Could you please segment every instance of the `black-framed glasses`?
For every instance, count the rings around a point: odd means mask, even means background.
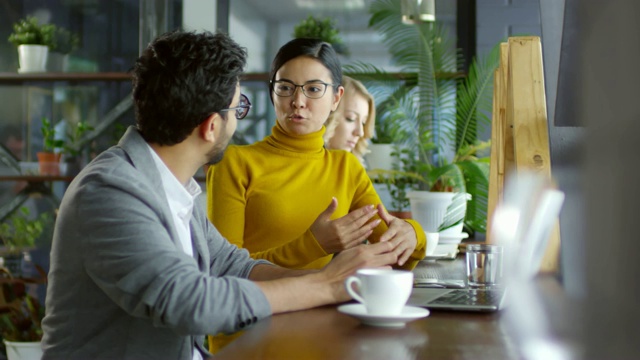
[[[289,97],[293,95],[298,87],[301,88],[303,93],[307,98],[316,99],[323,97],[326,92],[328,86],[334,86],[336,85],[318,81],[311,81],[301,85],[292,82],[287,80],[280,80],[274,81],[270,81],[273,90],[275,94],[281,97]]]
[[[244,119],[247,115],[251,107],[251,104],[247,96],[243,94],[240,94],[239,104],[235,107],[218,110],[218,112],[221,112],[235,110],[235,116],[237,120],[239,120]]]

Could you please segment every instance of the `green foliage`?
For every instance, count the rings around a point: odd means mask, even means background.
[[[52,45],[50,48],[51,51],[55,51],[64,54],[69,54],[74,50],[78,48],[80,39],[78,35],[62,27],[57,27],[54,32],[52,40]]]
[[[11,274],[4,268],[0,268],[0,289],[2,293],[0,297],[0,333],[3,339],[16,342],[29,342],[40,341],[43,334],[41,322],[45,314],[44,307],[40,305],[37,299],[28,294],[26,287],[26,283],[46,283],[46,274],[43,269],[36,265],[37,270],[40,274],[40,278],[27,279],[19,278],[13,278]]]
[[[29,44],[30,45],[45,45],[51,47],[53,44],[54,33],[56,32],[56,26],[51,24],[40,25],[35,17],[28,17],[22,19],[13,25],[13,31],[7,40],[16,46]]]
[[[85,122],[80,121],[74,125],[71,125],[66,135],[66,141],[58,138],[56,138],[56,133],[55,128],[51,121],[47,118],[43,116],[42,121],[41,130],[43,135],[44,145],[43,151],[48,152],[53,152],[58,149],[61,153],[67,154],[73,157],[79,155],[81,151],[79,145],[84,135],[88,132],[94,130],[94,127]]]
[[[111,141],[115,144],[117,144],[125,133],[127,129],[127,126],[126,126],[121,123],[117,123],[117,122],[113,124],[113,129],[111,133]]]
[[[374,124],[374,135],[371,139],[371,143],[382,144],[393,144],[396,137],[397,129],[396,122],[391,113],[384,114],[388,116],[381,116],[377,118]]]
[[[67,140],[63,146],[62,152],[67,154],[73,157],[80,155],[81,150],[79,145],[85,133],[89,132],[94,130],[94,127],[83,121],[80,121],[74,125],[70,127],[70,129],[67,133]]]
[[[43,135],[43,152],[53,152],[57,149],[61,149],[64,145],[64,141],[60,139],[56,139],[56,134],[54,126],[52,122],[47,118],[43,117],[41,121],[41,131]]]
[[[410,207],[410,202],[406,195],[407,191],[411,191],[418,183],[422,179],[414,173],[406,171],[413,163],[411,159],[413,152],[394,143],[391,155],[392,159],[392,170],[373,169],[368,171],[369,176],[376,179],[378,183],[384,183],[391,197],[391,206],[390,210],[397,211],[407,211]]]
[[[302,20],[299,24],[295,25],[293,35],[294,38],[316,38],[326,42],[332,45],[337,53],[348,55],[348,51],[340,35],[340,31],[336,28],[335,21],[330,18],[317,18],[311,15],[309,15],[306,19]]]
[[[489,55],[479,60],[474,59],[466,76],[459,76],[458,68],[461,58],[444,26],[436,22],[408,25],[402,23],[400,2],[392,0],[375,0],[370,7],[371,17],[369,25],[381,33],[393,60],[402,73],[416,75],[394,80],[395,84],[390,83],[393,77],[372,65],[357,63],[345,67],[345,72],[362,81],[367,87],[380,86],[386,89],[376,101],[379,105],[376,110],[379,117],[393,120],[395,143],[412,152],[399,173],[418,180],[415,188],[420,190],[461,192],[473,195],[464,224],[473,231],[485,232],[489,165],[488,158],[480,158],[477,154],[491,145],[487,142],[479,142],[476,138],[477,133],[491,124],[492,98],[493,74],[498,65],[499,45]]]
[[[43,232],[50,219],[49,213],[43,213],[34,219],[30,219],[30,213],[27,207],[21,207],[11,216],[4,223],[0,224],[0,237],[6,248],[9,253],[18,253],[24,249],[33,247],[36,241]]]
[[[394,145],[394,150],[391,154],[393,160],[393,173],[389,174],[381,174],[387,189],[389,191],[391,198],[391,206],[393,210],[404,211],[410,208],[410,202],[406,195],[407,191],[409,191],[417,184],[418,180],[416,177],[406,173],[404,169],[410,166],[412,153],[409,149],[403,148],[397,145]]]

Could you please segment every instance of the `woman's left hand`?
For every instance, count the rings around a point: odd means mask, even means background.
[[[387,224],[388,229],[379,239],[380,242],[389,241],[394,245],[394,251],[398,257],[398,265],[400,266],[404,265],[414,251],[417,245],[417,237],[414,229],[408,222],[390,215],[383,206],[382,204],[378,204],[378,214],[383,221]]]

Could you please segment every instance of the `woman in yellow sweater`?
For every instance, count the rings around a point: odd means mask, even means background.
[[[331,112],[335,111],[343,94],[341,67],[337,55],[330,45],[315,39],[295,39],[281,47],[272,64],[270,75],[271,99],[274,105],[277,119],[271,135],[249,146],[229,146],[222,161],[209,169],[207,176],[208,204],[208,215],[217,228],[230,242],[247,249],[254,258],[261,258],[289,268],[321,268],[329,262],[334,254],[348,248],[360,245],[367,239],[372,242],[389,241],[393,243],[398,257],[398,268],[412,268],[424,257],[426,242],[425,233],[415,221],[397,219],[387,214],[363,167],[352,153],[340,150],[328,150],[324,148],[324,124]]]
[[[340,102],[336,111],[332,112],[325,124],[326,130],[324,137],[325,141],[325,147],[328,149],[341,149],[351,152],[362,162],[364,162],[363,156],[368,152],[368,140],[373,136],[375,125],[375,104],[373,96],[369,93],[365,86],[359,81],[347,76],[342,76],[342,86],[345,88],[343,97]]]

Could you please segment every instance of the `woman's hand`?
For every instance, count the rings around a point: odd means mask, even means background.
[[[377,212],[373,205],[368,205],[353,211],[346,215],[337,219],[331,220],[331,215],[336,211],[338,203],[336,198],[333,198],[327,209],[321,213],[311,226],[310,230],[322,248],[328,253],[334,253],[357,246],[363,242],[372,232],[375,227],[382,221],[378,219],[374,221],[368,222]]]
[[[381,203],[378,207],[378,214],[383,221],[387,224],[388,229],[379,239],[380,242],[389,242],[393,244],[394,252],[398,258],[398,265],[400,266],[404,265],[414,251],[417,245],[417,236],[414,229],[410,224],[403,220],[390,215]]]

